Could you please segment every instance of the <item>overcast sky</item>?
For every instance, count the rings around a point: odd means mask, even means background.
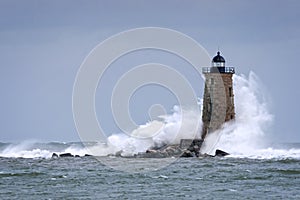
[[[0,60],[1,64],[0,83],[0,141],[21,141],[31,139],[37,139],[47,141],[79,141],[73,120],[72,111],[72,89],[77,71],[87,54],[99,43],[111,35],[128,29],[148,26],[163,27],[177,30],[190,36],[206,48],[212,57],[219,47],[230,66],[235,66],[238,74],[247,74],[252,70],[259,76],[271,98],[270,110],[275,116],[271,131],[275,141],[294,142],[300,142],[299,126],[300,98],[300,77],[299,55],[300,37],[300,0],[255,0],[243,1],[239,0],[199,1],[183,0],[157,1],[153,0],[149,1],[140,0],[132,1],[103,1],[53,0],[49,1],[31,0],[22,1],[6,0],[0,0]],[[100,117],[106,122],[108,131],[116,131],[110,123],[112,119],[111,114],[103,112]],[[147,58],[143,58],[143,54],[137,54],[142,61],[152,61],[148,58],[157,58],[160,62],[160,57],[149,52]],[[137,121],[142,122],[148,118],[136,114]],[[202,96],[202,86],[200,86],[198,96]],[[154,103],[160,98],[153,98]],[[173,97],[168,97],[171,103]],[[126,66],[126,59],[122,62]],[[144,100],[137,95],[137,99]]]

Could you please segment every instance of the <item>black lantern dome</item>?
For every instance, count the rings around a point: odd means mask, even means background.
[[[225,67],[225,59],[221,56],[219,51],[218,51],[216,56],[213,58],[212,62],[212,66],[215,67]]]

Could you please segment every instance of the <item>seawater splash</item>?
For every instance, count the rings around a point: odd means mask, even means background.
[[[122,133],[120,134],[114,134],[108,137],[108,143],[105,145],[95,146],[92,150],[92,152],[99,152],[99,156],[110,154],[114,154],[120,152],[122,156],[131,156],[140,152],[144,152],[150,148],[157,148],[161,147],[165,145],[175,144],[179,144],[181,139],[186,138],[191,138],[200,137],[201,120],[199,120],[199,113],[191,109],[182,109],[177,106],[173,106],[173,114],[165,116],[160,116],[161,121],[156,120],[149,122],[144,125],[140,125],[136,130],[133,130],[131,136],[126,135]],[[182,123],[182,113],[183,111],[186,119],[185,123]],[[195,126],[199,127],[197,131],[194,130]]]
[[[263,159],[280,158],[300,158],[300,149],[294,149],[296,148],[289,149],[283,148],[279,149],[271,147],[268,147],[268,143],[269,139],[266,134],[272,123],[273,119],[273,115],[269,113],[268,107],[269,103],[267,98],[264,93],[263,87],[258,77],[254,72],[250,72],[248,77],[244,75],[239,76],[234,74],[233,78],[235,101],[236,118],[234,122],[225,123],[222,129],[211,134],[207,137],[202,150],[202,153],[212,154],[217,149],[221,149],[229,152],[231,157],[242,157]]]
[[[233,154],[248,154],[260,148],[264,145],[266,131],[271,125],[273,117],[269,112],[267,98],[265,98],[260,86],[258,77],[251,71],[248,77],[241,75],[242,76],[235,75],[233,76],[234,92],[235,104],[236,118],[234,122],[230,122],[224,125],[223,129],[217,131],[209,135],[206,139],[202,152],[210,154],[217,148],[223,149]]]

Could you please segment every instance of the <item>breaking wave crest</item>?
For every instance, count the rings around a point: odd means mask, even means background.
[[[54,153],[58,154],[69,153],[76,155],[82,156],[88,153],[87,152],[87,151],[82,144],[83,143],[78,142],[70,143],[52,142],[48,143],[42,143],[34,141],[25,141],[23,142],[14,144],[4,143],[0,143],[0,157],[26,158],[51,158],[52,154]]]

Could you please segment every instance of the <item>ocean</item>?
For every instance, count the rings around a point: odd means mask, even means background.
[[[300,144],[277,144],[275,149],[264,149],[270,153],[265,153],[251,157],[235,155],[224,157],[186,158],[168,158],[168,163],[171,159],[170,164],[155,169],[148,166],[160,166],[166,160],[149,158],[143,159],[108,156],[99,158],[91,156],[79,157],[51,158],[52,152],[62,153],[67,152],[74,154],[85,153],[81,143],[32,143],[20,144],[0,143],[0,199],[300,199]],[[113,161],[114,165],[110,166],[103,164],[108,160]],[[130,167],[134,167],[134,171],[130,171]]]

